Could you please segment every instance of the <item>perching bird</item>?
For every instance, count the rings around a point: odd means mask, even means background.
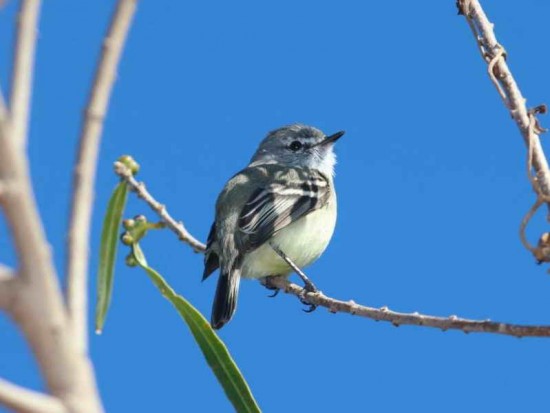
[[[333,149],[334,142],[344,135],[343,131],[327,136],[316,128],[299,124],[294,124],[271,131],[260,144],[249,165],[229,180],[218,197],[215,218],[208,237],[203,281],[219,267],[220,273],[214,300],[211,318],[212,328],[219,329],[231,319],[235,312],[241,278],[257,278],[290,274],[292,269],[275,250],[281,252],[301,269],[312,263],[323,253],[333,234],[337,213],[337,203],[333,180],[336,159]]]

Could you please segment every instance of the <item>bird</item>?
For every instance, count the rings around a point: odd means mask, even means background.
[[[337,202],[334,184],[334,169],[336,162],[334,143],[346,133],[342,130],[328,136],[315,127],[299,124],[291,124],[272,131],[262,140],[247,166],[236,174],[226,183],[217,199],[215,210],[215,218],[208,235],[204,261],[203,281],[220,268],[210,321],[212,328],[219,329],[231,320],[236,310],[241,278],[250,279],[260,279],[270,276],[289,276],[293,270],[288,260],[301,269],[316,261],[327,247],[334,232],[337,214]],[[314,288],[312,282],[305,287]]]

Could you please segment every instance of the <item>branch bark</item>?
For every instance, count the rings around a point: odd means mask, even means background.
[[[440,317],[421,314],[417,312],[411,313],[401,313],[393,311],[386,307],[376,308],[358,304],[352,300],[344,301],[327,296],[321,292],[309,293],[303,288],[290,282],[286,278],[272,277],[266,279],[266,284],[271,287],[280,289],[299,298],[312,305],[324,307],[333,313],[346,313],[372,319],[376,321],[387,321],[396,326],[405,325],[412,325],[435,328],[445,331],[451,329],[460,330],[466,333],[474,332],[481,333],[491,333],[507,335],[518,337],[550,337],[550,325],[521,325],[497,322],[493,322],[489,320],[471,320],[452,315],[448,317]],[[135,180],[130,170],[120,162],[115,162],[115,173],[125,181],[134,192],[150,206],[176,235],[182,241],[188,244],[197,252],[205,252],[205,245],[189,234],[181,222],[178,222],[171,217],[164,206],[157,201],[145,188],[144,184]]]
[[[24,147],[26,143],[31,96],[32,85],[37,33],[37,23],[41,4],[41,0],[22,0],[21,4],[18,19],[14,60],[12,75],[12,80],[10,104],[13,138],[19,144]]]
[[[108,33],[104,41],[102,53],[97,69],[82,125],[76,164],[74,170],[71,214],[67,244],[68,253],[67,264],[67,297],[69,313],[72,327],[76,335],[77,345],[80,351],[86,352],[88,339],[87,328],[87,294],[89,251],[89,238],[97,161],[103,124],[116,75],[117,68],[135,11],[137,0],[120,0],[112,19]]]
[[[0,403],[9,408],[19,413],[70,413],[68,411],[60,400],[54,397],[30,390],[14,384],[0,378]]]

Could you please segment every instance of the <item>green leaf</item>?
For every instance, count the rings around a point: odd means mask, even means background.
[[[181,296],[174,291],[159,273],[149,267],[140,246],[136,243],[132,245],[133,254],[139,264],[147,273],[154,284],[160,291],[173,305],[187,324],[208,363],[235,409],[238,412],[254,413],[261,412],[252,394],[248,385],[231,356],[227,348],[211,327],[209,323],[200,312]]]
[[[98,334],[102,332],[104,325],[106,316],[111,300],[114,275],[114,267],[118,244],[119,230],[127,198],[128,188],[126,183],[121,181],[115,189],[109,201],[103,224],[101,239],[100,252],[99,272],[98,276],[95,327]]]

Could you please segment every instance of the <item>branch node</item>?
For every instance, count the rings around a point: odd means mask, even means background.
[[[348,303],[350,307],[350,314],[352,315],[356,315],[357,311],[357,305],[355,301],[353,300],[349,300]]]

